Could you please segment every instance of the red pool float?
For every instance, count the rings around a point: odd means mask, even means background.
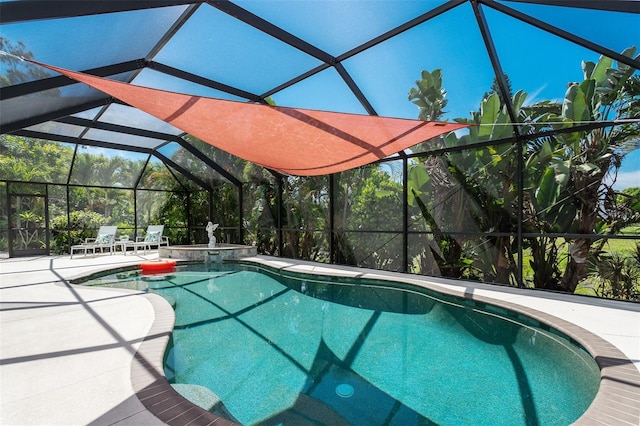
[[[141,268],[143,274],[147,274],[162,273],[171,272],[175,270],[176,262],[175,260],[166,259],[162,260],[155,260],[145,261],[139,264]]]

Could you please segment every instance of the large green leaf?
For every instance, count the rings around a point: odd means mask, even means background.
[[[526,159],[525,166],[526,173],[525,176],[526,182],[530,183],[525,185],[528,189],[537,188],[537,176],[545,170],[549,166],[553,153],[550,140],[546,140],[536,147],[534,152]]]
[[[601,56],[591,74],[590,79],[594,79],[599,87],[605,84],[606,80],[607,73],[607,69],[612,68],[613,64],[613,60],[605,56]]]
[[[618,77],[617,82],[612,89],[613,91],[617,92],[621,90],[623,86],[631,76],[635,73],[635,69],[624,64],[619,64],[619,70],[617,70],[619,74],[619,79]],[[623,51],[623,55],[630,57],[634,56],[636,51],[636,47],[634,46]],[[636,60],[640,59],[640,58],[636,57]]]
[[[550,159],[553,153],[553,152],[550,141],[549,140],[545,140],[539,150],[538,157],[540,162],[545,162]]]
[[[584,80],[590,79],[594,69],[595,69],[595,63],[594,63],[590,61],[582,61],[582,65],[583,75]]]
[[[568,183],[571,172],[571,160],[565,160],[553,159],[552,162],[552,166],[555,171],[555,179],[558,185],[564,188]]]
[[[577,211],[575,203],[568,197],[566,192],[562,192],[559,201],[546,212],[546,219],[553,231],[563,233],[576,233],[576,217]]]
[[[513,96],[513,107],[514,105],[515,114],[518,115],[520,110],[522,106],[526,100],[527,96],[527,93],[522,90],[518,90]]]
[[[585,101],[588,110],[588,114],[589,120],[593,117],[593,108],[597,108],[595,104],[597,104],[593,100],[595,94],[595,90],[596,84],[594,79],[584,80],[580,85],[580,90],[584,93]]]
[[[560,190],[560,188],[555,179],[555,171],[551,168],[547,168],[539,184],[538,190],[536,193],[536,201],[538,205],[538,210],[546,209],[554,205],[557,201]]]
[[[409,168],[408,179],[410,187],[420,190],[430,179],[430,178],[426,169],[422,164],[417,164]]]
[[[497,94],[493,93],[482,102],[481,108],[480,127],[478,130],[478,136],[483,137],[490,136],[493,129],[493,126],[497,121],[500,110],[500,101]]]
[[[563,106],[563,116],[575,122],[586,121],[590,119],[585,95],[579,85],[573,84],[568,89],[565,95]]]
[[[442,77],[442,70],[440,69],[434,69],[432,72],[432,77],[434,82],[434,86],[440,88],[442,87],[443,78]]]
[[[496,140],[511,137],[513,133],[513,126],[509,123],[511,123],[509,116],[507,114],[500,112],[497,116],[494,126],[491,129],[491,140]]]
[[[622,51],[622,55],[627,57],[632,58],[635,56],[637,50],[636,46],[632,46]],[[626,72],[630,69],[634,70],[629,66],[625,64],[618,62],[618,67],[621,71]],[[636,60],[638,59],[637,57]]]
[[[577,170],[585,174],[590,175],[600,172],[600,167],[594,164],[590,163],[585,163],[577,166],[576,167]]]
[[[415,200],[414,198],[416,193],[420,193],[422,188],[430,179],[425,167],[421,165],[415,165],[409,169],[408,174],[408,189],[409,189],[407,201],[409,205],[413,205]]]
[[[439,232],[440,230],[434,218],[430,213],[428,208],[424,202],[420,198],[412,188],[411,192],[417,204],[421,211],[422,215],[430,229],[433,231]]]

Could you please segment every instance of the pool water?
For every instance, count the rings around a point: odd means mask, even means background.
[[[271,271],[249,267],[194,263],[163,277],[144,277],[132,272],[100,278],[92,283],[145,289],[164,296],[175,306],[176,322],[164,369],[169,382],[204,386],[214,392],[237,421],[247,425],[306,424],[347,425],[568,425],[586,410],[598,390],[600,375],[596,363],[586,352],[563,336],[509,316],[503,317],[459,300],[417,290],[391,288],[389,283],[340,280],[332,283],[309,276],[282,277]]]

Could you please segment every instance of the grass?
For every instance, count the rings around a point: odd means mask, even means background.
[[[632,226],[622,230],[617,236],[627,236],[634,237],[629,239],[609,238],[603,243],[602,250],[610,254],[616,253],[624,258],[631,259],[637,253],[637,249],[640,245],[640,226]],[[597,290],[601,292],[610,288],[610,277],[605,276],[599,277],[596,275],[591,276],[579,283],[575,293],[603,297],[595,291]],[[564,238],[556,238],[555,243],[558,248],[558,268],[561,276],[564,273],[569,259],[569,245]],[[533,287],[533,283],[534,271],[530,263],[532,259],[531,250],[526,248],[523,252],[523,279],[525,286]],[[421,267],[417,255],[413,260],[413,272],[421,271]],[[640,289],[640,281],[630,297],[630,300],[637,300]],[[594,244],[599,245],[603,241],[601,240]],[[594,246],[592,244],[592,254],[594,250]],[[638,267],[632,267],[635,271]]]
[[[640,226],[632,226],[623,229],[619,235],[626,236],[639,236],[635,239],[617,239],[611,238],[606,241],[603,247],[603,250],[610,253],[618,253],[626,257],[631,257],[634,252],[636,252],[636,247],[640,245]],[[559,237],[556,241],[556,245],[560,248],[558,254],[559,259],[558,266],[561,273],[565,270],[569,257],[567,240]],[[523,278],[525,283],[533,281],[534,271],[530,264],[530,260],[532,260],[531,251],[527,248],[523,253]],[[592,289],[586,290],[588,294],[596,295]],[[582,291],[579,286],[575,293],[578,293]]]
[[[622,229],[620,233],[620,235],[630,235],[634,236],[640,235],[640,225],[636,226],[630,226]]]
[[[624,240],[610,240],[605,243],[603,249],[609,252],[617,252],[621,253],[630,254],[636,250],[636,245],[640,245],[640,239],[635,239],[633,240],[628,239]]]

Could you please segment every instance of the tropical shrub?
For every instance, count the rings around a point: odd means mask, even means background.
[[[50,223],[51,233],[50,249],[52,253],[59,254],[68,253],[71,245],[82,243],[86,238],[96,237],[96,233],[100,226],[107,223],[107,219],[102,214],[95,212],[84,210],[70,213],[70,221],[68,221],[66,215],[53,218]]]
[[[599,274],[603,289],[616,297],[632,297],[633,291],[619,286],[623,278],[614,278],[614,264],[621,265],[618,254],[602,254],[607,235],[616,235],[630,225],[640,223],[637,191],[618,192],[613,188],[619,168],[625,156],[640,145],[640,79],[632,68],[602,56],[597,63],[583,62],[584,82],[570,84],[561,103],[545,101],[526,106],[527,93],[520,91],[511,96],[510,111],[497,92],[488,93],[471,119],[454,119],[472,125],[468,135],[449,134],[435,143],[435,148],[451,148],[447,153],[421,158],[409,170],[409,205],[418,206],[427,230],[433,232],[434,243],[421,257],[432,257],[442,275],[513,284],[518,273],[515,255],[523,255],[525,263],[533,271],[532,286],[539,288],[560,289],[573,292],[581,281]],[[409,99],[418,105],[422,119],[439,119],[445,105],[441,71],[425,72],[409,94]],[[521,212],[523,232],[540,236],[524,239],[521,254],[514,240],[518,213],[518,157],[516,149],[523,152],[523,195]],[[514,145],[485,145],[481,148],[464,150],[458,147],[474,143],[514,139]],[[465,239],[461,231],[469,230],[469,217],[482,237]],[[520,148],[510,125],[513,116],[519,121],[522,143]],[[588,258],[599,258],[598,267],[589,269]],[[633,265],[625,261],[627,277],[633,277]],[[615,125],[593,127],[593,123],[615,121]],[[635,47],[622,52],[627,56],[635,56]]]

